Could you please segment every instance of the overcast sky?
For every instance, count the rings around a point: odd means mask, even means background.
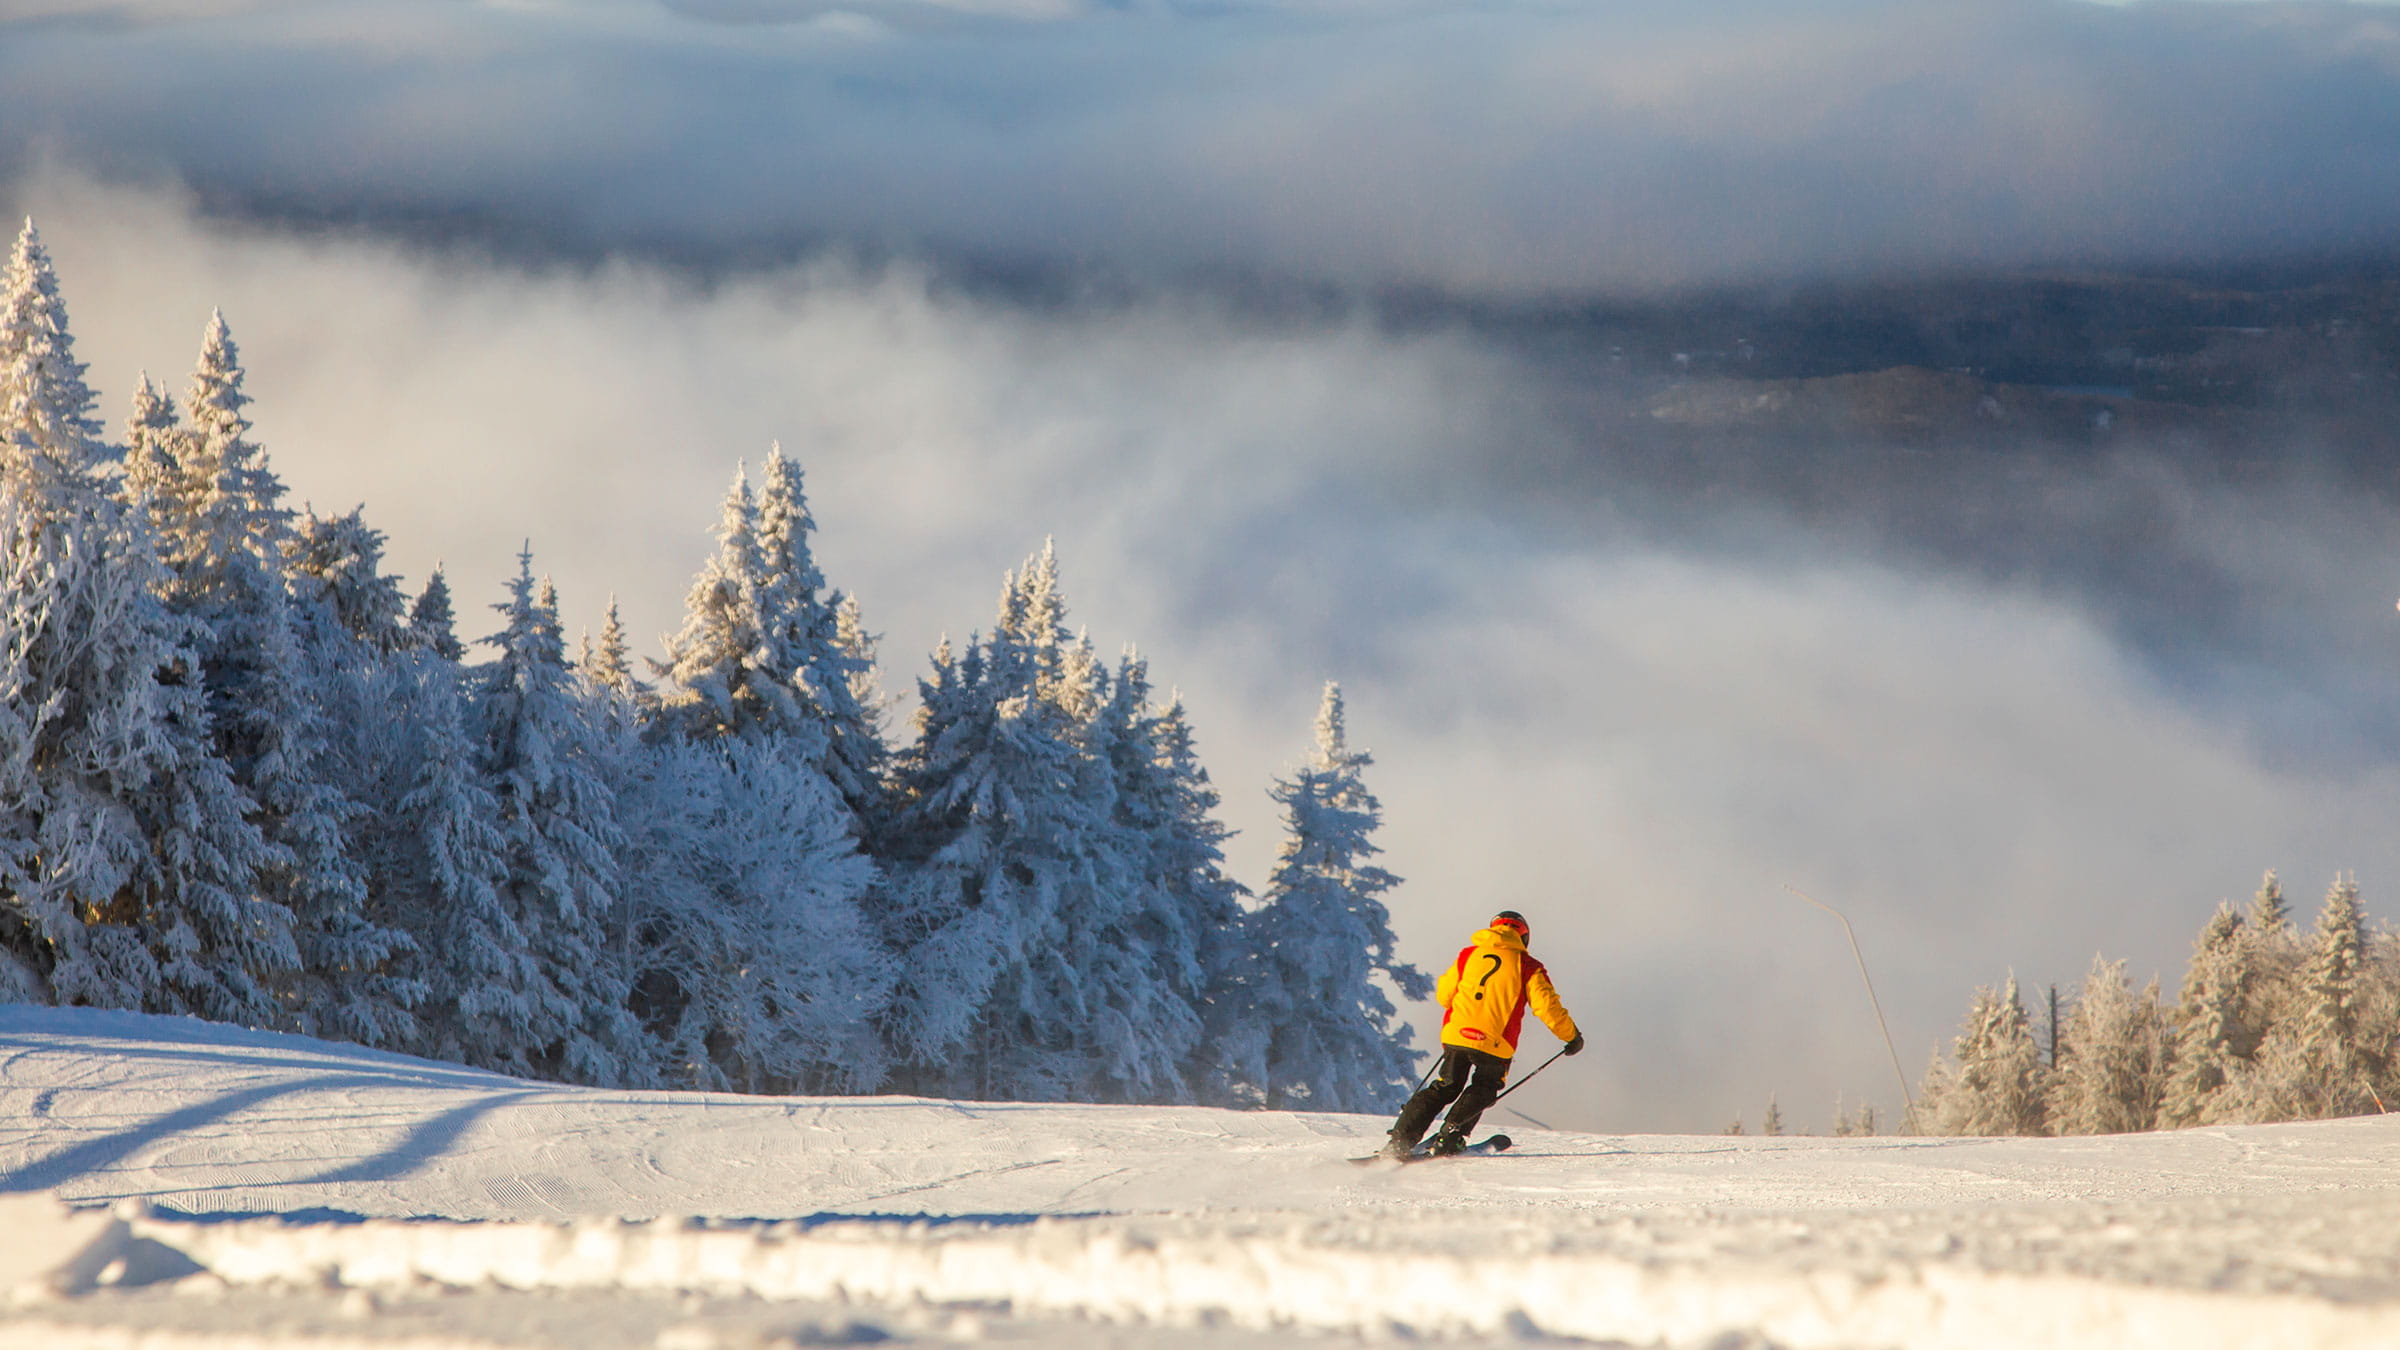
[[[2400,206],[2400,25],[2386,6],[2163,4],[2117,7],[2024,0],[1635,0],[1606,6],[1321,0],[1100,4],[1082,0],[512,0],[4,0],[0,12],[30,15],[0,30],[0,150],[47,147],[116,172],[181,176],[224,203],[347,219],[403,216],[563,248],[653,247],[698,252],[802,248],[825,240],[950,249],[1004,263],[1059,261],[1517,294],[1968,263],[2195,258],[2385,241]]]
[[[1982,981],[2074,979],[2097,949],[2173,979],[2207,910],[2277,865],[2309,909],[2337,867],[2357,869],[2371,912],[2400,873],[2400,754],[2387,682],[2400,667],[2400,532],[2384,499],[2294,461],[2237,492],[2138,453],[2075,470],[2030,528],[2120,562],[2071,587],[2019,583],[1735,494],[1666,506],[1630,484],[1524,473],[1592,447],[1553,380],[1470,328],[1431,322],[1396,334],[1351,298],[1393,287],[1485,300],[1656,295],[1681,285],[2065,263],[2157,266],[2362,247],[2400,236],[2400,16],[2382,6],[2025,4],[1567,5],[917,3],[0,0],[0,206],[37,214],[114,427],[139,369],[180,382],[215,305],[243,344],[261,437],[296,496],[333,511],[363,502],[412,586],[445,560],[471,633],[527,538],[578,627],[619,594],[638,636],[671,630],[733,467],[778,439],[808,470],[826,569],[885,635],[886,684],[906,692],[937,639],[988,625],[1002,572],[1055,535],[1074,612],[1106,651],[1135,642],[1189,701],[1253,885],[1276,844],[1266,783],[1303,755],[1321,680],[1344,681],[1355,739],[1375,751],[1403,949],[1430,968],[1495,907],[1524,909],[1596,1049],[1511,1100],[1556,1125],[1709,1130],[1777,1095],[1797,1126],[1822,1129],[1836,1093],[1895,1106],[1898,1092],[1837,927],[1779,889],[1794,881],[1856,917],[1912,1077]],[[2190,645],[2124,623],[2151,567],[2224,578]]]

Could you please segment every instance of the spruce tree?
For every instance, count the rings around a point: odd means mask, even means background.
[[[863,748],[850,693],[859,668],[835,650],[839,622],[807,544],[813,528],[795,465],[771,453],[758,495],[737,472],[717,529],[719,548],[689,591],[685,623],[669,645],[665,689],[649,705],[661,744],[701,747],[702,756],[670,755],[653,769],[728,822],[756,812],[780,816],[772,841],[705,837],[685,902],[646,909],[642,1015],[687,1081],[750,1085],[813,1083],[874,1084],[885,1072],[880,1048],[867,1032],[889,991],[890,951],[864,935],[860,904],[876,873],[858,849],[864,830],[853,805],[879,786],[851,772],[852,754],[872,772],[880,754]],[[613,613],[591,676],[608,684],[620,702],[641,696],[626,673]],[[664,857],[691,850],[671,835],[703,828],[668,816],[650,851]],[[747,985],[728,984],[727,971],[752,971]]]
[[[395,578],[382,572],[384,536],[356,509],[327,519],[310,512],[283,540],[293,628],[300,643],[319,734],[315,760],[321,778],[347,801],[338,847],[358,878],[357,901],[321,913],[293,994],[311,1031],[372,1045],[401,1048],[420,1044],[424,1036],[412,1013],[430,992],[408,955],[414,941],[405,927],[383,920],[375,897],[374,857],[397,809],[391,779],[407,724],[418,706],[415,643],[402,624],[405,601]]]
[[[1423,998],[1432,990],[1430,978],[1397,958],[1384,897],[1400,880],[1371,861],[1380,851],[1370,839],[1380,822],[1380,806],[1362,781],[1372,757],[1348,747],[1340,686],[1328,683],[1317,719],[1315,756],[1292,777],[1275,783],[1272,795],[1285,809],[1286,837],[1261,908],[1251,916],[1249,940],[1260,961],[1249,996],[1258,1033],[1247,1047],[1246,1075],[1263,1086],[1265,1104],[1278,1109],[1381,1111],[1395,1107],[1415,1076],[1407,1029],[1398,1022],[1385,982],[1406,998]]]
[[[2241,934],[2251,975],[2242,1022],[2263,1032],[2295,1014],[2300,993],[2299,982],[2303,953],[2301,940],[2291,924],[2276,872],[2266,871]]]
[[[495,659],[478,670],[476,701],[483,783],[495,802],[505,869],[500,891],[504,907],[531,949],[538,977],[528,985],[522,1014],[472,1025],[476,1042],[498,1058],[490,1067],[599,1085],[644,1080],[650,1070],[628,1008],[629,971],[608,939],[611,926],[624,923],[617,854],[622,845],[612,791],[595,769],[585,717],[566,665],[555,605],[537,596],[526,550],[506,601],[495,605],[504,626],[485,642],[498,650]]]
[[[255,897],[252,880],[269,855],[241,794],[210,746],[191,648],[177,643],[187,630],[160,607],[144,582],[157,571],[138,530],[123,528],[96,499],[64,515],[20,490],[13,476],[0,487],[0,576],[8,597],[0,621],[0,664],[12,689],[0,730],[0,941],[57,1003],[195,1013],[215,1020],[259,1024],[274,1016],[266,982],[296,965],[288,912]]]
[[[412,645],[403,621],[407,605],[396,578],[381,572],[385,535],[364,522],[362,507],[324,519],[309,511],[286,543],[291,584],[303,624],[317,626],[310,632],[311,648],[342,661],[380,658]],[[348,650],[352,642],[362,651]]]
[[[193,1013],[223,1021],[266,1022],[274,1013],[266,983],[297,964],[288,910],[255,894],[256,877],[278,856],[250,818],[256,811],[211,745],[195,627],[158,603],[166,583],[145,521],[120,509],[104,490],[107,458],[51,264],[28,220],[0,287],[0,573],[8,595],[0,619],[0,662],[12,690],[0,737],[0,941],[57,1002]]]
[[[617,599],[611,595],[601,633],[581,664],[585,679],[594,689],[606,691],[632,705],[647,692],[647,687],[635,677],[628,644],[624,636]]]
[[[85,365],[75,359],[67,314],[54,269],[31,218],[27,219],[15,244],[5,277],[0,279],[0,469],[24,496],[43,501],[67,501],[98,490],[104,460],[109,457],[101,424],[94,414],[96,398],[84,381]]]
[[[2221,903],[2195,942],[2177,1009],[2174,1051],[2160,1112],[2160,1123],[2169,1128],[2218,1123],[2217,1101],[2238,1067],[2255,1054],[2258,1033],[2243,1022],[2251,978],[2242,931],[2243,918],[2228,905]]]
[[[801,468],[777,447],[772,447],[762,473],[756,532],[761,574],[761,626],[772,664],[792,686],[811,719],[826,733],[827,745],[820,768],[862,821],[880,813],[887,755],[871,703],[860,695],[873,684],[872,637],[866,633],[850,597],[829,588],[816,562],[809,536],[818,528],[806,501]]]
[[[2333,1104],[2360,1104],[2359,1080],[2371,1071],[2365,1033],[2358,1017],[2366,940],[2364,918],[2355,879],[2339,876],[2330,888],[2319,917],[2305,977],[2308,1005],[2302,1034],[2313,1058],[2323,1066]]]
[[[1947,1125],[1961,1109],[1956,1100],[1959,1083],[1958,1074],[1950,1059],[1938,1045],[1930,1054],[1912,1101],[1902,1116],[1901,1133],[1911,1135],[1941,1135],[1948,1132]],[[1973,1012],[1980,1013],[1980,1005]]]
[[[455,635],[455,620],[452,598],[442,567],[437,564],[411,608],[408,621],[408,632],[414,645],[446,661],[455,663],[464,660],[465,650]]]
[[[878,924],[900,973],[892,1000],[878,1020],[883,1040],[892,1049],[902,1090],[937,1092],[972,1075],[974,1067],[959,1063],[1009,939],[1001,930],[1011,917],[984,902],[977,876],[985,847],[993,837],[993,803],[956,788],[977,748],[991,738],[995,709],[985,690],[980,636],[971,636],[963,654],[942,637],[931,659],[929,676],[919,679],[914,741],[895,763],[897,801],[876,849],[887,870],[874,901]]]
[[[1179,704],[1169,714],[1152,705],[1146,664],[1129,652],[1121,659],[1111,690],[1091,732],[1092,748],[1110,775],[1118,851],[1129,867],[1119,913],[1093,934],[1102,960],[1115,963],[1092,984],[1103,1017],[1119,1025],[1097,1095],[1106,1100],[1177,1102],[1190,1100],[1213,1079],[1202,1053],[1209,982],[1222,934],[1239,921],[1238,889],[1222,872],[1220,843],[1225,833],[1209,815],[1216,799],[1203,774],[1194,779],[1188,732]]]
[[[2283,1063],[2284,1103],[2293,1118],[2326,1118],[2374,1110],[2369,1084],[2381,1073],[2385,1032],[2371,1035],[2359,1016],[2365,999],[2366,930],[2356,882],[2348,877],[2337,877],[2327,893],[2298,979],[2295,1003],[2272,1050]]]
[[[880,1086],[888,1067],[874,1028],[895,976],[884,948],[867,927],[858,902],[873,877],[873,864],[856,849],[847,808],[829,782],[810,765],[785,759],[772,743],[729,738],[697,744],[674,742],[647,748],[629,796],[639,948],[635,1003],[673,1084],[758,1092],[865,1092]]]
[[[849,695],[877,746],[884,746],[884,724],[890,702],[877,677],[879,637],[866,628],[859,603],[854,596],[843,594],[836,607],[836,640],[850,670]],[[888,772],[889,751],[886,747],[878,761],[878,774]]]
[[[550,988],[531,939],[503,898],[511,861],[499,826],[501,811],[478,770],[481,749],[471,731],[459,668],[447,661],[423,654],[399,676],[391,692],[406,708],[406,743],[394,766],[402,789],[373,855],[371,914],[415,939],[400,968],[423,989],[415,1048],[437,1057],[504,1070],[532,1068],[526,1049],[558,1034],[556,1008],[545,1000]]]
[[[902,1055],[901,1079],[911,1090],[1030,1099],[1122,1099],[1178,1092],[1183,1068],[1138,1020],[1165,1011],[1159,987],[1171,979],[1140,946],[1142,851],[1118,822],[1106,672],[1067,630],[1054,549],[1048,547],[1005,582],[995,631],[954,659],[945,644],[922,696],[918,739],[900,766],[903,800],[886,847],[896,869],[881,906],[899,946],[902,981],[885,1028]]]
[[[668,660],[656,669],[666,683],[658,714],[658,727],[691,742],[727,736],[798,733],[806,725],[790,687],[764,662],[767,640],[760,611],[762,561],[757,544],[757,511],[746,471],[739,470],[724,502],[717,530],[718,550],[689,588],[684,625],[667,643]]]
[[[263,894],[290,910],[302,963],[278,989],[281,1023],[298,1031],[394,1045],[408,1035],[411,987],[392,978],[388,965],[405,940],[364,916],[366,883],[347,836],[362,812],[328,764],[324,681],[347,665],[328,624],[312,653],[305,621],[293,602],[288,567],[295,543],[281,484],[252,436],[239,351],[221,314],[214,314],[184,404],[185,429],[174,438],[179,470],[136,498],[166,549],[174,576],[166,592],[174,608],[200,625],[201,674],[217,749],[257,808],[256,818],[275,855],[258,872]]]
[[[2170,1042],[2155,984],[2137,994],[2126,979],[2124,964],[2096,957],[2073,1006],[2061,1059],[2049,1076],[2048,1122],[2054,1133],[2080,1135],[2136,1132],[2155,1128],[2165,1087]]]
[[[1938,1102],[1939,1113],[1931,1118],[1932,1132],[1950,1135],[2035,1135],[2044,1133],[2044,1071],[2016,979],[2012,974],[2001,991],[1980,987],[1954,1047],[1955,1066],[1931,1097]],[[2073,1054],[2071,1034],[2067,1053]]]
[[[181,492],[186,434],[173,400],[144,373],[139,379],[128,420],[127,442],[123,459],[123,496],[136,503],[148,495],[174,495]]]
[[[883,752],[873,721],[856,700],[857,680],[869,668],[843,641],[839,594],[828,594],[807,539],[815,527],[802,490],[800,470],[776,450],[766,462],[763,487],[754,497],[746,473],[737,473],[717,526],[718,551],[692,584],[684,626],[669,642],[658,718],[662,729],[692,741],[724,736],[785,740],[787,753],[809,757],[858,812],[872,812],[879,797]]]
[[[1149,784],[1135,796],[1156,801],[1154,868],[1189,933],[1198,976],[1197,1002],[1202,1038],[1187,1070],[1195,1099],[1221,1105],[1251,1105],[1258,1099],[1258,1084],[1241,1079],[1227,1045],[1238,1044],[1253,1014],[1244,997],[1250,967],[1245,935],[1245,889],[1224,871],[1223,843],[1233,833],[1216,818],[1220,798],[1199,758],[1189,718],[1179,697],[1172,697],[1150,723],[1154,757],[1144,774]]]
[[[2288,906],[2283,898],[2277,873],[2270,868],[2264,873],[2260,887],[2254,895],[2249,917],[2250,931],[2255,934],[2278,932],[2288,928]]]
[[[2220,1098],[2224,1119],[2260,1123],[2342,1116],[2375,1109],[2376,1085],[2387,1071],[2387,1030],[2366,1022],[2360,1013],[2378,1001],[2366,978],[2371,958],[2356,885],[2338,877],[2328,893],[2311,942],[2303,949],[2295,938],[2283,990],[2255,1057],[2240,1067]]]
[[[616,598],[612,595],[597,640],[587,632],[576,668],[584,698],[595,713],[615,763],[612,780],[627,784],[644,769],[640,734],[657,709],[656,690],[636,677]]]

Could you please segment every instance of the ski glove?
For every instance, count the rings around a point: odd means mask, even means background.
[[[1568,1056],[1573,1056],[1579,1053],[1584,1047],[1585,1037],[1579,1032],[1564,1048],[1563,1053]]]

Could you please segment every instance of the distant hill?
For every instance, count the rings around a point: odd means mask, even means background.
[[[1858,437],[1929,448],[1947,444],[1987,443],[1995,446],[2032,439],[2053,444],[2096,443],[2122,436],[2226,437],[2251,420],[2240,411],[2137,398],[2129,390],[2049,388],[2003,383],[1966,374],[1903,366],[1876,371],[1801,379],[1757,380],[1711,377],[1674,384],[1648,400],[1648,414],[1662,425],[1694,431],[1762,436]]]

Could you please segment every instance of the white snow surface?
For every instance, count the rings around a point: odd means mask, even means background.
[[[668,1350],[866,1342],[1262,1345],[1302,1336],[1731,1346],[2400,1346],[2400,1118],[2088,1139],[1990,1140],[1602,1136],[1517,1128],[1510,1154],[1411,1166],[1347,1162],[1379,1142],[1385,1119],[1353,1115],[606,1091],[542,1084],[289,1036],[135,1014],[0,1005],[0,1347],[656,1346]]]

